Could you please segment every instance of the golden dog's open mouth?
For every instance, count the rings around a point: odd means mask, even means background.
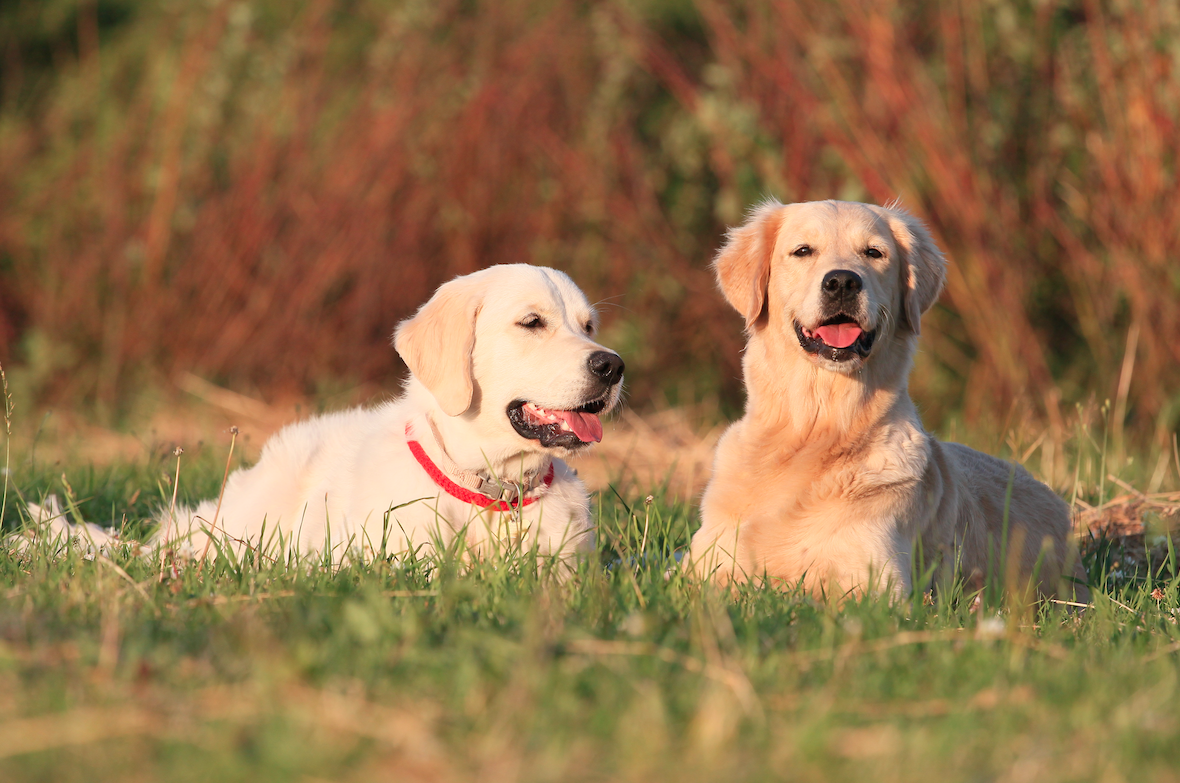
[[[867,358],[872,349],[877,331],[865,331],[855,318],[842,313],[825,320],[814,329],[807,329],[796,320],[795,329],[801,347],[808,353],[839,363]]]
[[[545,447],[577,448],[602,441],[603,429],[598,415],[606,406],[606,399],[602,398],[571,410],[546,408],[536,403],[523,400],[516,400],[508,406],[507,415],[516,432],[526,439],[537,440]]]

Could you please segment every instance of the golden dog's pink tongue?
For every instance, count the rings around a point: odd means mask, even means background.
[[[602,441],[603,429],[599,417],[595,414],[572,411],[549,411],[552,415],[565,422],[580,440],[584,442],[598,442]]]
[[[857,341],[863,330],[855,324],[849,323],[842,323],[819,327],[814,331],[826,344],[838,348],[847,348]]]

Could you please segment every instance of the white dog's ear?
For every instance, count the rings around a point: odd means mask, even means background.
[[[475,321],[483,300],[484,286],[470,280],[469,276],[456,279],[442,285],[414,316],[400,323],[394,332],[393,345],[411,371],[431,392],[447,415],[456,416],[470,409],[474,388],[472,355],[475,339]]]
[[[751,330],[762,314],[765,307],[772,259],[778,231],[782,223],[784,206],[772,198],[751,210],[745,222],[740,226],[729,230],[724,244],[718,252],[713,264],[718,283],[727,301],[744,317],[747,330]]]
[[[928,230],[918,219],[901,209],[892,207],[885,209],[892,234],[904,255],[905,267],[903,273],[904,289],[901,325],[907,328],[915,335],[920,334],[920,318],[934,303],[940,294],[946,279],[946,261],[942,252],[934,242]]]

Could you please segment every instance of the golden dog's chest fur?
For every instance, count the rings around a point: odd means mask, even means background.
[[[942,286],[944,260],[924,229],[905,213],[866,205],[825,202],[819,204],[763,205],[742,228],[732,231],[715,264],[722,290],[747,321],[749,340],[743,363],[748,399],[746,415],[726,432],[718,445],[713,476],[701,503],[702,526],[693,539],[689,560],[696,569],[721,581],[763,579],[832,595],[868,591],[909,592],[915,574],[928,574],[930,564],[975,583],[990,575],[1036,584],[1041,593],[1054,593],[1068,561],[1069,512],[1064,502],[1022,468],[956,444],[941,444],[925,432],[906,388],[921,315],[933,302]],[[861,328],[875,336],[870,354],[841,363],[803,350],[803,342],[821,322],[811,292],[830,279],[833,269],[853,272],[864,288],[857,301]],[[860,246],[880,252],[857,255]]]

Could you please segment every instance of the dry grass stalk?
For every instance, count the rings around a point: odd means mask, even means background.
[[[232,462],[233,455],[239,429],[236,425],[230,427],[231,441],[225,469],[218,496],[218,500],[213,519],[210,524],[210,530],[199,560],[198,573],[203,569],[206,556],[213,539],[217,532],[217,522]]]
[[[5,459],[3,472],[4,476],[3,494],[0,500],[0,527],[2,529],[6,507],[11,467],[11,439],[12,399],[8,389],[7,377],[0,363],[0,386],[2,386],[5,430]]]
[[[172,542],[172,530],[179,530],[175,514],[179,484],[180,458],[183,453],[183,448],[176,446],[173,453],[176,458],[176,467],[175,474],[172,484],[172,494],[165,525],[159,537],[160,545],[160,566],[159,581],[163,582],[165,578],[165,570]]]

